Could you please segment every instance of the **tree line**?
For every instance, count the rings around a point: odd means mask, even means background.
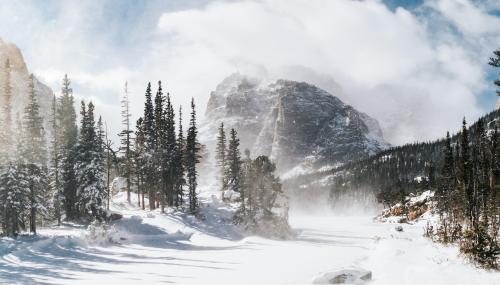
[[[168,93],[164,95],[160,81],[153,103],[150,83],[146,86],[144,115],[137,121],[135,132],[131,128],[127,87],[122,102],[123,129],[120,133],[120,154],[114,151],[101,117],[96,120],[93,102],[81,102],[79,123],[77,117],[71,81],[66,74],[62,80],[61,96],[53,96],[47,131],[44,126],[33,75],[27,80],[28,103],[21,114],[13,114],[13,91],[11,79],[11,66],[8,58],[1,69],[3,81],[0,89],[3,108],[0,120],[0,215],[3,235],[15,236],[24,230],[36,234],[38,224],[57,221],[58,225],[64,220],[77,222],[102,221],[109,219],[110,180],[113,169],[127,178],[127,194],[129,203],[132,189],[136,189],[139,206],[145,209],[145,195],[149,200],[149,208],[184,207],[191,213],[198,213],[197,191],[197,169],[200,147],[198,140],[194,99],[191,103],[191,115],[186,136],[182,128],[182,116],[180,107],[177,134],[175,126],[175,113]]]

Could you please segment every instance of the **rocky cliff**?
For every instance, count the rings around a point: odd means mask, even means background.
[[[229,128],[236,128],[241,140],[241,147],[250,149],[253,156],[268,155],[276,162],[279,170],[283,173],[300,165],[313,165],[317,167],[342,163],[350,160],[362,158],[388,147],[383,137],[379,126],[376,120],[346,104],[328,92],[307,83],[283,80],[267,83],[238,74],[234,74],[223,80],[211,94],[207,107],[205,120],[201,129],[202,137],[210,149],[214,149],[218,125],[222,122]]]
[[[24,109],[28,102],[28,82],[30,73],[20,50],[16,45],[4,42],[0,37],[0,106],[4,106],[5,102],[4,93],[4,88],[5,80],[4,76],[5,72],[5,64],[8,58],[10,65],[10,84],[12,88],[12,96],[11,100],[12,108],[12,117],[14,121],[18,116],[22,117]],[[52,90],[47,86],[42,83],[35,77],[34,80],[35,91],[40,105],[40,111],[43,116],[47,134],[50,135],[49,121],[49,117],[52,101]],[[0,108],[0,113],[4,112],[4,108]]]

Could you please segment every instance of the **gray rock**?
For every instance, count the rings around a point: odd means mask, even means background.
[[[313,280],[313,284],[353,284],[360,285],[364,284],[372,279],[372,275],[371,271],[366,270],[357,268],[358,269],[347,269],[331,272],[324,273]]]
[[[251,150],[252,156],[265,155],[269,156],[277,163],[278,169],[282,173],[306,161],[318,166],[331,165],[365,157],[389,146],[383,138],[381,130],[376,120],[346,104],[331,94],[313,85],[302,82],[279,80],[270,84],[266,84],[239,74],[233,74],[222,82],[211,94],[207,107],[205,120],[201,128],[202,137],[212,150],[215,146],[216,130],[222,121],[227,129],[234,128],[238,131],[242,150],[246,148]]]

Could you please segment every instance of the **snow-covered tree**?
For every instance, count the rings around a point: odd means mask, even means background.
[[[62,199],[67,219],[73,219],[77,217],[76,200],[76,185],[74,169],[78,131],[76,123],[76,112],[74,106],[74,101],[73,92],[70,85],[72,83],[66,74],[63,79],[62,93],[59,98],[56,111],[58,128],[59,132],[55,132],[58,137],[58,154],[60,162],[60,169],[61,173],[60,177],[60,181],[62,189]]]
[[[131,114],[130,113],[129,104],[128,83],[125,81],[125,85],[123,97],[121,101],[121,106],[122,108],[121,112],[122,120],[122,130],[119,134],[121,141],[120,150],[123,156],[122,171],[124,176],[127,180],[127,200],[130,204],[130,194],[132,169],[133,165],[132,158],[132,137],[133,131],[131,130],[130,121]]]
[[[40,114],[39,107],[34,87],[34,78],[31,74],[28,84],[28,92],[29,98],[28,105],[25,107],[23,121],[23,147],[21,155],[22,157],[21,161],[25,164],[27,179],[30,195],[29,194],[30,204],[30,231],[36,233],[37,212],[46,210],[48,203],[49,193],[47,190],[48,181],[47,172],[47,155],[45,137],[45,132],[43,126],[43,119]]]
[[[76,157],[74,166],[77,185],[77,205],[80,213],[84,218],[97,219],[99,220],[103,218],[105,213],[105,203],[107,194],[104,176],[104,157],[103,152],[102,129],[96,129],[96,124],[94,118],[94,107],[92,102],[88,103],[88,108],[85,107],[85,103],[82,100],[81,115],[81,125]]]

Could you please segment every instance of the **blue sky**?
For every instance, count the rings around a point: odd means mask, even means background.
[[[175,103],[187,106],[191,97],[195,97],[202,115],[210,93],[223,78],[234,72],[238,72],[260,77],[265,81],[281,77],[308,81],[328,90],[348,103],[378,119],[388,139],[394,144],[439,137],[447,130],[455,130],[463,116],[473,119],[493,108],[497,99],[491,82],[497,75],[486,63],[492,51],[500,46],[500,5],[497,1],[449,0],[429,1],[373,0],[369,1],[289,0],[227,1],[205,0],[167,0],[45,1],[26,0],[18,1],[0,0],[0,37],[19,46],[31,71],[58,92],[62,74],[68,73],[73,81],[77,97],[94,100],[98,109],[116,132],[119,128],[119,100],[125,80],[129,81],[135,118],[142,112],[143,92],[146,82],[163,80]]]

